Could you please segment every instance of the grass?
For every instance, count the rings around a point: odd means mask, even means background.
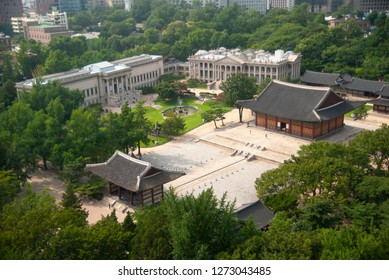
[[[345,114],[345,117],[352,118],[352,116],[351,116],[354,112],[355,110],[359,110],[357,109],[354,110],[350,112]],[[368,111],[372,110],[373,108],[373,106],[369,105],[364,105],[365,109]]]
[[[186,123],[185,130],[182,132],[185,133],[203,124],[203,119],[202,121],[201,113],[211,109],[211,107],[205,101],[205,104],[194,104],[198,99],[194,97],[182,97],[182,105],[189,106],[195,106],[200,110],[194,114],[187,116],[183,117]],[[146,107],[147,112],[146,117],[153,123],[157,122],[162,123],[164,119],[162,115],[162,111],[175,106],[179,106],[177,100],[166,100],[162,101],[156,101],[156,103],[162,107],[158,110],[152,107]],[[164,137],[159,137],[158,141],[160,145],[169,141],[170,140]],[[155,146],[155,137],[150,136],[151,142],[146,146],[150,147]],[[224,107],[230,111],[231,107]]]

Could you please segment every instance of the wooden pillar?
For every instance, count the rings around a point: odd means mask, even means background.
[[[265,128],[268,128],[268,116],[269,115],[265,114]]]
[[[292,121],[290,118],[289,123],[289,134],[292,134]]]
[[[301,121],[300,134],[301,137],[304,137],[303,133],[303,129],[304,125],[303,126],[303,121]]]
[[[151,193],[152,205],[154,205],[154,188],[151,188]]]
[[[238,110],[239,110],[239,122],[242,123],[242,121],[243,109],[244,109],[241,105]]]
[[[119,199],[121,199],[121,188],[122,187],[118,186],[118,191]]]
[[[162,184],[161,187],[161,200],[164,200],[164,189],[163,191],[164,188]]]
[[[143,195],[143,191],[140,192],[141,206],[145,205],[144,204]]]
[[[130,201],[131,205],[134,205],[134,194],[131,190],[130,192]]]
[[[112,184],[113,183],[109,182],[109,194],[112,194]]]

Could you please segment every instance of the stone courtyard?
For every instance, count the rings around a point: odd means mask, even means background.
[[[196,195],[208,188],[212,187],[216,196],[220,199],[225,192],[228,201],[235,201],[235,207],[239,208],[243,205],[257,201],[255,186],[255,181],[263,172],[278,167],[283,161],[288,159],[299,150],[302,145],[308,145],[311,141],[291,136],[281,132],[255,127],[254,122],[254,117],[249,110],[244,110],[243,123],[239,123],[238,109],[235,109],[225,115],[224,126],[219,123],[217,130],[212,122],[205,124],[163,145],[150,148],[142,148],[143,160],[148,161],[157,167],[185,171],[185,175],[165,185],[166,190],[171,186],[180,197],[192,193]],[[114,208],[119,221],[123,220],[127,211],[133,212],[137,210],[129,207],[127,201],[119,200],[117,196],[109,195],[107,186],[106,194],[102,201],[83,201],[83,205],[89,213],[88,222],[95,223],[103,216],[108,215]],[[322,140],[334,143],[345,143],[364,130],[375,130],[382,124],[387,122],[387,117],[370,112],[368,117],[364,120],[355,121],[351,119],[345,119],[346,127]],[[34,176],[32,183],[38,191],[45,185],[50,185],[49,189],[59,201],[65,188],[55,180],[51,180],[42,171]]]

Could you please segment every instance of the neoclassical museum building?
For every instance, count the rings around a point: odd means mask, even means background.
[[[286,78],[300,78],[301,55],[290,51],[277,50],[273,53],[266,52],[263,50],[258,50],[248,49],[242,52],[240,49],[228,50],[224,48],[219,49],[207,51],[203,50],[199,50],[195,55],[188,57],[189,69],[189,78],[202,80],[208,83],[220,83],[227,80],[233,74],[242,73],[256,78],[257,83],[261,83],[264,79],[276,79],[280,80]]]
[[[262,93],[256,99],[250,100],[241,100],[237,102],[240,114],[240,120],[242,120],[242,112],[244,108],[250,109],[256,114],[255,121],[256,126],[285,132],[285,133],[311,139],[317,139],[325,136],[343,127],[344,125],[344,114],[364,105],[365,101],[351,101],[345,100],[328,87],[318,87],[295,84],[272,80]]]

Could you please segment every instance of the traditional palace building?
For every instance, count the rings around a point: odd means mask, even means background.
[[[84,93],[84,106],[99,103],[110,106],[120,106],[124,101],[133,102],[139,93],[135,90],[144,87],[148,87],[152,86],[158,82],[161,75],[164,74],[163,58],[160,56],[144,55],[131,57],[111,62],[106,61],[85,66],[81,69],[43,76],[42,80],[44,84],[50,81],[59,81],[65,87],[72,89],[78,89]],[[30,92],[36,80],[31,79],[16,84],[18,93],[25,91]]]
[[[109,182],[109,188],[110,194],[117,192],[119,199],[127,198],[132,206],[137,205],[137,206],[152,205],[157,203],[163,200],[164,192],[164,184],[174,180],[186,174],[180,171],[167,170],[155,167],[149,162],[143,161],[118,151],[117,150],[108,161],[96,164],[87,164],[85,169],[105,179]]]
[[[345,100],[328,87],[319,87],[300,85],[282,82],[273,80],[259,96],[254,100],[242,100],[237,102],[241,120],[243,108],[251,109],[256,115],[255,124],[261,127],[280,131],[305,138],[314,139],[323,137],[343,127],[344,125],[344,114],[353,110],[365,104],[365,101],[349,101]]]
[[[347,74],[338,74],[326,73],[310,71],[306,71],[301,78],[301,82],[308,85],[323,86],[323,85],[331,87],[332,90],[343,96],[351,96],[365,99],[369,103],[373,104],[373,111],[380,113],[389,114],[389,82],[366,80],[353,77]]]
[[[227,80],[233,74],[242,73],[256,78],[257,83],[261,83],[264,79],[277,79],[290,78],[292,79],[300,77],[301,58],[301,54],[296,54],[290,51],[286,52],[282,50],[276,50],[274,54],[260,50],[256,51],[252,49],[241,51],[240,49],[230,50],[224,48],[220,48],[216,50],[207,51],[201,50],[194,55],[188,58],[189,68],[189,77],[206,81],[210,86],[216,84],[216,88],[222,82]]]

